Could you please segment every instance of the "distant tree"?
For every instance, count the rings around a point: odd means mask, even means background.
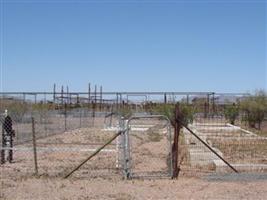
[[[231,123],[229,124],[235,125],[235,122],[236,120],[239,115],[239,106],[234,103],[235,104],[230,105],[227,105],[224,111],[225,118]]]
[[[244,114],[243,119],[244,121],[248,122],[249,126],[253,128],[256,128],[256,124],[258,125],[258,129],[261,129],[261,123],[263,122],[265,115],[267,112],[267,96],[265,91],[261,90],[259,91],[257,91],[255,95],[247,98],[242,101],[241,100],[240,106],[241,104],[241,110],[242,110]]]

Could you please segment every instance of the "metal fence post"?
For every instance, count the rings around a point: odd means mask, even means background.
[[[123,117],[121,117],[120,122],[120,130],[125,132],[122,133],[123,149],[123,164],[124,178],[127,179],[129,178],[129,170],[128,166],[129,156],[129,152],[127,151],[129,151],[128,147],[129,149],[128,142],[128,136],[127,138],[128,132],[128,125],[126,125],[125,120]],[[124,131],[126,127],[127,131]]]
[[[173,177],[173,162],[172,157],[173,155],[172,152],[173,154],[172,149],[172,140],[171,129],[170,125],[171,126],[170,122],[167,127],[167,132],[169,139],[169,158],[170,162],[169,165],[169,171],[170,177]]]
[[[178,147],[179,139],[179,135],[181,127],[180,120],[180,113],[179,104],[176,104],[175,109],[175,126],[174,139],[172,149],[172,158],[173,170],[173,174],[172,178],[177,178],[179,173],[178,160],[178,151],[179,145]]]
[[[93,128],[95,124],[95,114],[96,106],[96,102],[92,102],[92,107],[93,105],[92,112],[92,119],[93,117],[92,121],[93,123],[92,124]]]
[[[79,123],[79,128],[83,127],[82,126],[82,116],[83,118],[82,114],[82,110],[83,109],[79,108],[80,114],[80,120],[79,121],[80,125]]]
[[[123,122],[124,124],[124,128],[126,128],[127,129],[125,133],[125,139],[126,155],[126,175],[127,179],[131,178],[132,176],[131,167],[132,169],[131,158],[131,151],[129,131],[130,130],[129,123],[129,119],[125,120],[125,118]]]
[[[32,134],[33,148],[34,164],[35,171],[35,175],[38,175],[38,168],[37,157],[36,142],[35,127],[35,121],[33,116],[32,119]]]
[[[102,105],[103,95],[102,86],[100,86],[100,100],[99,104],[100,102],[99,110],[102,111]]]
[[[67,105],[65,102],[64,107],[64,130],[67,131]]]

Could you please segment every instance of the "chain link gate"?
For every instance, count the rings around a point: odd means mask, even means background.
[[[124,146],[123,151],[123,163],[124,175],[126,179],[136,178],[153,177],[172,177],[173,170],[172,167],[172,151],[171,149],[172,145],[171,124],[169,120],[166,116],[160,115],[151,115],[149,116],[134,116],[127,120],[124,120],[124,124],[122,124],[122,129],[126,126],[126,132],[122,136],[123,143],[120,143]]]

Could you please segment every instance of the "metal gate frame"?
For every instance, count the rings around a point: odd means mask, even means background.
[[[123,118],[121,118],[123,122],[120,127],[122,128],[120,129],[125,129],[126,126],[126,131],[123,133],[122,138],[124,144],[123,147],[123,163],[124,177],[125,179],[129,179],[134,178],[134,176],[132,170],[132,165],[131,160],[132,160],[130,144],[130,137],[129,133],[131,128],[131,123],[133,120],[140,119],[162,119],[166,121],[166,123],[163,128],[167,128],[167,136],[169,139],[169,143],[170,163],[170,169],[167,177],[170,177],[170,179],[173,175],[172,155],[172,142],[171,127],[171,123],[168,117],[167,117],[163,115],[148,115],[144,116],[134,116],[126,120]]]

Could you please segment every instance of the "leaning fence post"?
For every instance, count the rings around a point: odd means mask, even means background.
[[[37,157],[36,142],[35,127],[35,121],[33,116],[32,119],[32,136],[33,146],[34,162],[35,171],[35,175],[38,175],[38,168]]]

